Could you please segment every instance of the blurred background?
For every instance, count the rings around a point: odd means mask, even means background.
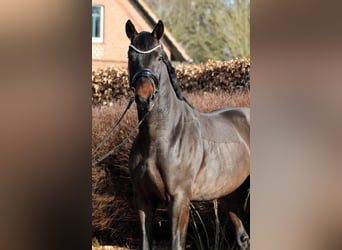
[[[220,60],[225,60],[250,56],[250,0],[194,0],[188,1],[176,0],[172,1],[160,0],[146,0],[146,2],[156,14],[159,18],[160,16],[173,35],[180,43],[188,53],[194,62],[201,62],[209,59]]]

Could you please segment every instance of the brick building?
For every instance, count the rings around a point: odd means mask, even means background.
[[[129,18],[133,22],[138,32],[145,30],[147,31],[151,31],[159,19],[153,14],[151,10],[144,1],[140,0],[92,0],[92,67],[95,68],[113,65],[127,66],[127,53],[129,41],[125,33],[125,23]],[[188,55],[172,36],[165,26],[165,32],[162,41],[164,49],[171,60],[178,61],[187,61],[191,58]]]

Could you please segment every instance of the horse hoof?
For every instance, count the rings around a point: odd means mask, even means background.
[[[243,235],[239,238],[238,243],[237,241],[240,250],[249,250],[250,248],[250,241],[248,235]]]

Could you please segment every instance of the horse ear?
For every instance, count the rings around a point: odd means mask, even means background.
[[[132,41],[134,38],[138,33],[136,30],[134,25],[133,24],[129,19],[126,23],[125,30],[126,28],[126,34],[128,38]]]
[[[162,21],[160,19],[154,28],[152,32],[152,35],[159,40],[160,40],[161,36],[162,37],[164,33],[164,25]]]

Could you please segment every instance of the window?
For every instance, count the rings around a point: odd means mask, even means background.
[[[92,42],[101,43],[103,42],[103,11],[104,7],[99,5],[92,5]]]

